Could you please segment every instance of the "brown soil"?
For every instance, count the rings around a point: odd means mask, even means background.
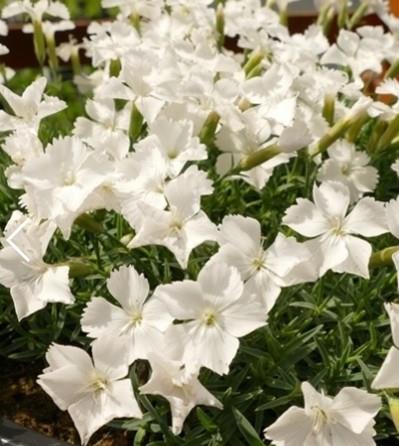
[[[4,416],[15,423],[50,437],[65,441],[74,445],[80,445],[78,434],[67,412],[63,412],[58,409],[47,394],[36,383],[36,378],[43,368],[43,364],[27,364],[0,358],[0,380],[2,389],[0,395],[0,418]],[[127,446],[132,444],[132,438],[128,433],[117,430],[103,428],[93,436],[88,446]]]

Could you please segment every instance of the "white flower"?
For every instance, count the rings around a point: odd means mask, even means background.
[[[313,191],[314,203],[307,199],[297,199],[297,204],[288,208],[282,222],[306,237],[314,237],[314,249],[320,251],[322,258],[320,269],[320,276],[330,269],[336,272],[341,273],[345,272],[355,274],[365,278],[369,277],[368,265],[372,250],[370,243],[355,236],[373,237],[387,232],[386,222],[383,204],[369,197],[361,199],[347,216],[350,199],[349,189],[345,185],[335,182],[324,182],[318,188],[315,184]]]
[[[212,406],[222,410],[222,404],[201,384],[198,378],[199,372],[192,372],[187,369],[182,361],[169,358],[164,356],[164,354],[150,353],[149,360],[152,369],[152,373],[149,381],[138,389],[144,394],[161,395],[169,401],[171,407],[172,417],[172,430],[175,435],[181,434],[184,421],[192,409],[197,405],[203,405]]]
[[[276,422],[265,429],[265,435],[267,439],[272,440],[272,444],[276,446],[362,446],[372,446],[376,444],[372,437],[376,434],[373,428],[375,423],[374,418],[381,406],[381,401],[379,397],[353,387],[345,387],[333,398],[317,392],[309,383],[305,382],[301,385],[304,398],[305,408],[301,408],[294,406],[284,412]]]
[[[29,86],[25,90],[22,96],[17,95],[3,85],[0,85],[0,92],[9,105],[12,109],[15,115],[11,115],[2,110],[0,112],[0,131],[7,131],[19,129],[28,129],[37,132],[42,119],[58,112],[66,108],[67,104],[63,101],[55,97],[51,96],[43,95],[47,82],[46,78],[42,77],[36,80]]]
[[[392,165],[391,167],[397,174],[399,177],[399,159],[397,159]]]
[[[164,159],[168,167],[168,175],[173,178],[180,173],[188,161],[199,161],[207,158],[207,153],[206,146],[200,143],[199,138],[193,135],[194,126],[192,122],[188,120],[180,121],[173,121],[160,115],[150,126],[149,136],[139,142],[135,147],[136,152],[143,152],[158,151]]]
[[[371,70],[380,73],[382,69],[382,61],[385,57],[380,53],[376,53],[373,47],[368,45],[367,41],[363,41],[359,35],[353,32],[345,30],[341,30],[337,39],[337,43],[332,45],[321,58],[321,64],[332,64],[350,67],[355,77],[360,76],[365,70]]]
[[[216,144],[223,153],[217,158],[216,168],[219,175],[225,175],[240,162],[270,144],[268,141],[271,136],[271,130],[269,121],[259,114],[259,110],[252,108],[242,113],[242,119],[245,124],[244,128],[238,131],[231,129],[227,126],[223,126],[217,134],[216,139]],[[271,176],[275,167],[288,162],[290,158],[290,154],[281,153],[271,159],[252,169],[241,173],[233,178],[241,178],[259,190],[264,187]]]
[[[187,280],[166,285],[159,285],[153,294],[166,303],[170,313],[175,319],[186,322],[182,327],[186,341],[184,356],[184,363],[190,363],[194,357],[198,364],[206,367],[220,374],[228,373],[230,364],[238,350],[239,344],[238,338],[244,336],[262,326],[266,325],[266,308],[255,297],[244,293],[244,284],[237,269],[224,264],[210,263],[203,268],[199,274],[197,281]]]
[[[307,249],[293,238],[287,238],[280,234],[269,248],[264,250],[261,235],[261,228],[259,222],[253,218],[236,215],[225,216],[220,227],[218,240],[221,247],[217,254],[212,257],[210,261],[214,263],[225,263],[230,266],[236,267],[245,283],[245,288],[260,297],[265,304],[267,311],[271,310],[283,286],[291,285],[317,279],[317,269],[309,260],[312,254]]]
[[[58,1],[44,0],[40,0],[34,3],[29,0],[17,0],[4,7],[2,11],[2,17],[6,19],[21,14],[28,14],[30,17],[32,22],[41,22],[44,14],[48,15],[66,20],[70,19],[68,8],[62,3]]]
[[[14,211],[5,229],[3,243],[4,247],[0,252],[0,283],[9,288],[15,307],[18,321],[43,308],[50,302],[60,302],[66,304],[74,303],[74,298],[70,291],[68,278],[69,266],[58,266],[46,264],[43,260],[47,247],[56,228],[54,224],[47,222],[38,224],[18,211]],[[12,245],[6,240],[11,237]],[[14,231],[18,232],[13,237]]]
[[[129,104],[119,111],[115,110],[115,101],[110,99],[88,99],[85,106],[86,112],[90,119],[83,117],[78,117],[74,124],[73,133],[97,150],[107,153],[115,159],[123,159],[126,155],[129,149],[129,139],[127,135],[130,123],[131,106]]]
[[[79,211],[80,208],[89,197],[100,185],[106,181],[106,175],[109,171],[107,160],[89,148],[77,137],[66,137],[54,140],[52,144],[48,145],[44,154],[39,157],[26,162],[21,172],[25,187],[27,204],[32,213],[40,218],[50,219],[56,222],[67,238],[68,236],[71,222],[69,222],[70,216]],[[64,223],[68,220],[68,224]]]
[[[193,180],[197,176],[182,175],[166,184],[164,194],[168,204],[169,210],[161,210],[155,207],[139,201],[123,214],[137,233],[127,247],[133,248],[153,244],[165,246],[173,253],[182,268],[186,269],[191,251],[205,241],[215,241],[217,237],[215,226],[201,209],[200,204],[200,198],[204,193],[203,185],[197,186]]]
[[[130,417],[141,418],[142,414],[134,395],[130,379],[123,379],[128,373],[128,356],[124,343],[110,336],[106,336],[93,342],[92,347],[93,361],[84,350],[76,347],[53,344],[49,349],[46,355],[46,359],[49,365],[38,378],[38,383],[53,400],[60,409],[68,411],[79,433],[82,442],[85,446],[94,432],[114,418]]]
[[[385,307],[390,319],[391,330],[394,346],[391,347],[379,371],[372,384],[372,388],[377,390],[384,389],[399,389],[399,310],[399,305],[394,303],[386,303]]]
[[[112,304],[102,297],[93,297],[85,308],[81,322],[82,328],[90,337],[97,338],[108,335],[118,337],[122,336],[127,340],[130,351],[129,356],[129,363],[137,359],[147,359],[149,352],[157,351],[163,341],[163,332],[173,323],[173,318],[169,314],[164,303],[154,297],[147,299],[149,292],[149,285],[147,279],[141,274],[139,275],[133,266],[122,266],[118,270],[114,270],[107,282],[107,287],[112,296],[118,301],[121,307]]]
[[[377,185],[378,179],[378,170],[372,166],[368,166],[370,159],[366,152],[356,151],[356,147],[352,144],[344,140],[340,140],[330,147],[328,150],[329,159],[324,162],[319,171],[318,176],[318,181],[337,181],[346,185],[350,192],[352,202],[358,200],[363,194],[374,191]]]

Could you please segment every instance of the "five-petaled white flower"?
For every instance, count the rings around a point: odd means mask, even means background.
[[[304,382],[301,387],[304,397],[305,408],[294,406],[284,412],[276,422],[265,429],[265,435],[267,439],[272,440],[272,444],[276,446],[372,446],[376,444],[372,437],[376,434],[373,428],[375,423],[373,419],[381,407],[381,401],[379,397],[353,387],[345,387],[333,398],[316,391],[308,382]]]
[[[163,340],[163,332],[173,323],[173,318],[168,312],[165,304],[161,301],[152,297],[148,301],[149,287],[147,279],[141,274],[139,275],[133,266],[122,266],[118,270],[114,270],[106,283],[109,291],[121,305],[121,307],[114,305],[102,297],[94,297],[88,304],[84,311],[81,323],[83,331],[87,332],[90,337],[97,338],[109,335],[117,337],[121,336],[128,342],[129,354],[129,363],[137,359],[147,359],[149,352],[157,351]]]
[[[166,285],[159,285],[153,294],[165,302],[171,315],[177,320],[185,322],[183,326],[186,339],[184,362],[189,363],[195,358],[198,364],[206,367],[220,374],[228,373],[230,364],[237,352],[239,345],[239,338],[266,324],[266,308],[256,297],[244,292],[244,284],[237,269],[221,263],[210,263],[203,268],[199,274],[197,281],[187,280]]]
[[[299,233],[307,237],[315,237],[313,241],[314,249],[319,251],[321,256],[321,263],[319,268],[320,276],[330,269],[339,273],[351,273],[365,278],[369,278],[369,270],[368,266],[372,250],[370,243],[356,236],[360,235],[366,237],[378,236],[388,231],[383,204],[369,197],[361,199],[348,214],[350,195],[349,189],[343,184],[336,182],[326,182],[313,188],[313,202],[307,199],[298,198],[296,204],[288,208],[283,219],[283,223]]]
[[[49,365],[38,378],[38,383],[51,397],[60,409],[68,411],[79,433],[82,442],[85,446],[94,432],[114,418],[130,417],[141,418],[142,414],[134,395],[130,379],[124,379],[128,373],[128,352],[126,348],[126,344],[116,338],[107,336],[92,343],[92,359],[86,351],[77,347],[54,344],[50,347],[46,355],[46,359]]]

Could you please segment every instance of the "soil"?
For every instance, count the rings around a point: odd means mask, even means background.
[[[0,405],[0,418],[5,417],[11,421],[49,437],[64,441],[74,445],[80,445],[78,434],[68,413],[60,411],[45,392],[36,383],[36,378],[44,368],[44,364],[36,363],[32,364],[19,362],[0,358],[0,380],[1,384]],[[133,442],[130,433],[104,428],[94,434],[88,446],[130,446]]]

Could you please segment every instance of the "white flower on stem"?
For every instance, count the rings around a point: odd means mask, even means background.
[[[77,347],[60,345],[56,344],[51,345],[46,355],[46,359],[49,365],[38,378],[38,383],[61,410],[67,410],[71,417],[79,433],[82,444],[86,445],[94,432],[114,418],[130,417],[141,418],[142,414],[134,395],[130,379],[124,379],[128,373],[128,355],[125,344],[121,340],[109,336],[94,341],[92,345],[93,361],[86,351]]]
[[[20,14],[28,14],[32,22],[41,22],[44,14],[57,18],[67,20],[70,18],[69,10],[64,4],[59,1],[44,0],[40,0],[36,2],[33,2],[29,0],[17,0],[4,7],[2,11],[2,18],[7,19]]]
[[[122,59],[122,68],[118,78],[112,77],[98,88],[96,93],[99,97],[121,99],[132,101],[143,116],[147,123],[151,124],[160,112],[165,103],[165,99],[158,94],[158,90],[161,88],[163,83],[168,81],[168,71],[165,69],[160,77],[160,67],[156,66],[158,61],[154,61],[149,56],[139,53],[131,57]]]
[[[276,422],[264,430],[266,439],[271,440],[274,446],[356,446],[376,446],[373,438],[375,431],[373,427],[375,423],[374,418],[381,407],[381,399],[377,396],[353,387],[345,387],[333,398],[316,391],[308,382],[304,382],[301,387],[304,398],[304,409],[294,406],[284,412]]]
[[[343,183],[349,188],[352,202],[357,200],[363,195],[368,192],[373,192],[377,186],[378,178],[378,170],[374,167],[368,165],[370,158],[365,152],[357,151],[355,145],[344,140],[340,140],[333,145],[329,147],[328,151],[329,159],[323,162],[318,174],[318,181],[337,181]]]
[[[223,263],[237,268],[245,282],[245,289],[258,296],[264,302],[267,313],[271,310],[280,292],[282,287],[317,279],[317,270],[311,262],[311,253],[304,245],[299,243],[293,238],[288,238],[280,233],[269,248],[264,249],[262,240],[260,223],[255,219],[238,215],[230,215],[225,217],[219,228],[219,234],[218,241],[221,247],[218,252],[211,259],[211,263]]]
[[[238,270],[225,264],[211,263],[205,266],[198,275],[197,281],[187,280],[166,285],[159,285],[153,294],[166,303],[170,314],[176,319],[185,323],[181,326],[186,340],[184,356],[184,361],[187,365],[195,358],[199,366],[204,366],[220,374],[228,373],[230,364],[236,354],[239,347],[239,338],[266,324],[266,308],[256,297],[244,292],[244,284]]]
[[[109,168],[107,159],[89,148],[77,137],[64,137],[53,141],[53,143],[47,146],[45,153],[41,156],[25,163],[22,173],[26,194],[26,202],[32,213],[38,217],[55,221],[67,238],[68,230],[63,223],[64,219],[69,220],[70,216],[76,213],[93,192],[106,181]]]
[[[399,176],[399,159],[397,159],[392,165],[391,167],[394,172]]]
[[[149,293],[149,285],[147,279],[141,274],[139,275],[133,266],[123,266],[112,272],[107,282],[107,287],[112,296],[116,299],[120,306],[116,306],[102,297],[93,297],[85,308],[81,322],[82,330],[93,338],[108,336],[122,337],[128,342],[129,354],[129,364],[136,359],[148,359],[149,352],[157,351],[163,341],[163,334],[173,321],[174,317],[170,316],[164,303],[153,297],[147,300]]]
[[[384,389],[399,389],[399,313],[399,305],[395,303],[386,303],[385,308],[389,316],[392,335],[394,345],[391,347],[380,369],[371,385],[373,389],[379,390]]]
[[[149,135],[144,139],[135,145],[136,152],[147,152],[157,150],[161,155],[168,167],[168,175],[175,178],[182,170],[188,161],[199,161],[207,158],[207,153],[206,146],[200,143],[199,138],[193,135],[194,127],[192,122],[188,120],[180,121],[175,121],[159,116],[150,126]]]
[[[268,141],[271,137],[271,131],[269,121],[259,114],[258,110],[252,108],[242,113],[242,120],[245,124],[244,128],[238,131],[235,131],[227,126],[223,126],[217,134],[216,139],[216,145],[223,153],[217,158],[216,168],[219,175],[225,175],[243,160],[270,144]],[[275,156],[271,159],[252,169],[242,172],[238,175],[232,176],[232,178],[241,178],[248,183],[259,190],[263,188],[273,173],[274,168],[289,161],[291,154],[282,153]]]
[[[164,194],[168,204],[168,210],[161,210],[143,202],[139,202],[123,213],[125,217],[137,233],[127,247],[133,248],[153,244],[165,246],[173,253],[182,268],[186,269],[191,251],[205,241],[215,241],[217,237],[216,227],[201,209],[200,202],[201,195],[208,192],[206,183],[197,185],[195,179],[198,177],[184,174],[166,184]]]
[[[198,405],[205,405],[215,407],[219,409],[223,408],[222,404],[202,385],[198,378],[199,372],[192,372],[187,369],[182,361],[169,358],[162,354],[153,353],[149,353],[149,361],[152,369],[152,373],[149,381],[138,389],[143,394],[160,395],[168,400],[170,404],[172,415],[172,432],[176,435],[181,433],[185,419],[194,407]]]
[[[109,63],[113,60],[123,60],[126,55],[133,51],[136,46],[140,45],[140,38],[135,28],[128,23],[119,20],[100,23],[98,22],[91,22],[87,30],[91,40],[85,40],[84,45],[88,54],[92,59],[92,66],[98,67],[106,63],[109,71]]]
[[[329,269],[339,273],[351,273],[365,278],[369,278],[369,270],[368,266],[372,250],[370,243],[355,236],[373,237],[388,232],[383,203],[375,201],[373,198],[367,197],[360,200],[349,213],[350,193],[348,188],[342,183],[329,181],[313,188],[313,202],[307,199],[298,198],[296,204],[288,208],[282,222],[299,233],[307,237],[313,237],[313,249],[321,254],[320,277]]]
[[[130,123],[131,107],[128,103],[122,110],[117,111],[115,107],[115,101],[110,99],[88,99],[85,106],[86,112],[90,119],[83,117],[78,117],[74,124],[73,133],[95,149],[109,154],[115,159],[122,159],[126,156],[129,149],[129,138],[127,134]]]
[[[18,96],[9,89],[3,85],[0,85],[0,93],[4,98],[13,111],[14,115],[9,114],[0,109],[0,131],[6,131],[22,129],[27,129],[37,133],[41,120],[46,117],[56,113],[66,108],[67,104],[56,97],[43,95],[47,82],[46,78],[42,77],[36,80],[26,88],[22,96]]]
[[[10,293],[14,303],[18,321],[43,308],[50,302],[60,302],[66,304],[74,303],[74,298],[70,291],[68,278],[69,266],[59,266],[47,264],[43,260],[47,247],[56,228],[54,224],[47,222],[38,224],[19,211],[14,211],[5,229],[2,241],[4,248],[0,250],[0,283],[10,289]],[[6,239],[10,238],[11,243]]]

